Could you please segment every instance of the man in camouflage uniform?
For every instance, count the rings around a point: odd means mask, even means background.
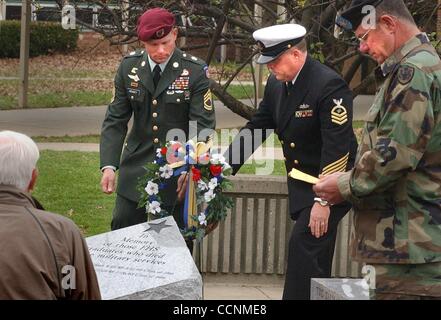
[[[371,55],[380,65],[378,78],[381,86],[367,115],[366,122],[354,169],[345,173],[338,173],[323,177],[313,189],[318,195],[334,204],[346,199],[353,203],[355,231],[352,237],[352,255],[354,259],[374,266],[376,275],[375,299],[441,299],[441,79],[441,62],[435,50],[424,33],[420,33],[402,0],[366,1],[352,1],[351,5],[337,20],[337,24],[348,29],[352,29],[360,41],[360,51]],[[371,5],[376,16],[372,27],[365,18],[369,11],[362,8]]]
[[[169,140],[178,140],[185,143],[189,134],[197,133],[200,140],[206,139],[198,134],[203,129],[215,129],[215,117],[209,85],[207,65],[201,60],[176,48],[175,43],[178,31],[175,25],[175,17],[165,9],[155,8],[147,11],[139,18],[137,28],[138,37],[145,46],[145,51],[133,52],[122,60],[115,78],[115,94],[108,108],[102,128],[100,148],[100,167],[103,173],[101,183],[102,191],[109,194],[115,191],[115,170],[120,170],[116,202],[111,226],[113,230],[144,222],[147,216],[144,208],[137,208],[140,197],[137,187],[138,179],[145,174],[143,167],[146,163],[153,161],[157,150]],[[183,219],[176,208],[181,208],[176,203],[176,179],[172,178],[167,189],[167,198],[163,199],[165,208],[168,212],[172,211],[179,226],[183,228]],[[128,122],[133,113],[133,126],[125,142]],[[196,121],[198,128],[189,128],[189,121]]]

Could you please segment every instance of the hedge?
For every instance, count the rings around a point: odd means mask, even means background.
[[[45,55],[56,52],[64,53],[74,50],[77,46],[78,34],[78,30],[74,29],[64,30],[60,23],[37,21],[30,23],[30,56],[33,57],[41,55]],[[5,21],[0,21],[0,58],[18,58],[20,51],[20,21],[16,20],[7,20]]]

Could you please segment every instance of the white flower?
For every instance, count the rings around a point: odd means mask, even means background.
[[[152,201],[152,202],[148,204],[148,209],[147,207],[148,212],[154,214],[159,213],[161,212],[160,203],[157,201]]]
[[[208,187],[206,183],[201,179],[198,182],[198,186],[199,190],[202,190],[203,191],[208,189]]]
[[[207,203],[210,202],[214,197],[215,199],[215,194],[214,194],[212,189],[211,189],[205,193],[204,194],[204,198]]]
[[[198,216],[199,224],[201,225],[205,225],[206,227],[207,223],[207,222],[205,214],[203,212]]]
[[[209,183],[208,186],[210,190],[214,190],[218,184],[217,178],[212,178]]]
[[[161,148],[157,148],[156,151],[156,157],[161,158],[162,156],[161,152]]]
[[[148,195],[154,195],[158,194],[158,184],[154,183],[151,181],[149,181],[145,189]]]
[[[226,161],[223,165],[223,171],[225,171],[229,169],[231,169],[231,167]]]
[[[163,178],[168,179],[173,176],[173,170],[170,166],[166,164],[167,165],[165,165],[159,169],[161,173],[160,176]]]
[[[211,155],[211,160],[209,161],[213,164],[224,164],[226,163],[226,159],[225,158],[222,154],[218,153],[216,153]]]

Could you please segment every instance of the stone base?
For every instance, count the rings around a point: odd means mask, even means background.
[[[311,300],[369,300],[369,287],[364,279],[349,279],[327,278],[312,278],[311,281]]]

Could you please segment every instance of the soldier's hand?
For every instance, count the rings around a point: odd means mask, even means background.
[[[115,190],[115,179],[116,175],[113,169],[108,168],[104,170],[103,173],[101,181],[101,187],[103,192],[107,194],[112,194]]]
[[[328,223],[330,212],[330,206],[323,206],[316,202],[311,209],[309,225],[308,226],[311,230],[312,235],[318,238],[324,235],[328,230]]]
[[[177,198],[180,203],[183,199],[184,199],[187,187],[188,178],[189,174],[188,173],[184,173],[180,175],[180,176],[177,183],[177,191],[176,189],[177,194]]]
[[[313,190],[317,196],[333,205],[343,202],[344,200],[342,196],[338,187],[337,181],[339,176],[345,173],[342,172],[336,172],[327,176],[319,175],[320,181],[313,186]]]

